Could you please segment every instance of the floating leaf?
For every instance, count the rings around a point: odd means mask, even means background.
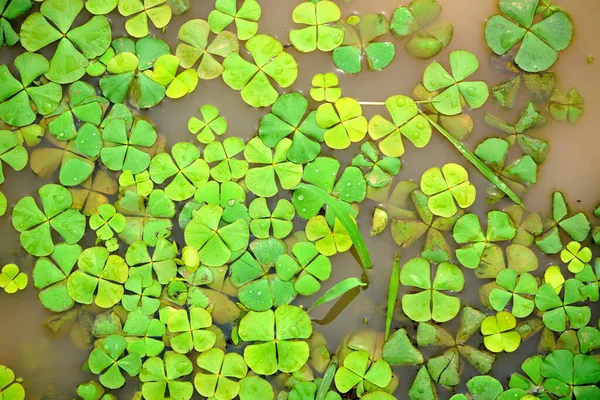
[[[442,168],[434,167],[429,169],[422,174],[420,186],[424,194],[430,196],[427,203],[430,211],[435,215],[446,218],[453,217],[458,211],[455,201],[457,202],[459,207],[464,209],[469,207],[475,202],[476,191],[474,185],[470,183],[467,171],[460,165],[453,163],[447,163]]]
[[[334,74],[329,72],[324,74],[316,74],[312,79],[312,87],[310,90],[310,95],[312,99],[318,102],[326,101],[331,103],[336,101],[342,96],[342,89],[337,87],[339,83],[337,76]]]
[[[434,108],[442,114],[449,115],[456,115],[461,113],[465,102],[471,109],[476,109],[482,107],[489,97],[489,92],[487,84],[482,81],[475,81],[469,82],[463,81],[479,69],[479,62],[476,56],[468,51],[460,50],[455,50],[449,55],[452,74],[451,76],[440,63],[436,62],[432,63],[425,69],[423,77],[423,83],[426,89],[430,91],[444,90],[432,99]]]
[[[171,397],[177,397],[181,399],[190,399],[193,394],[193,387],[191,382],[180,380],[193,373],[193,366],[191,361],[186,356],[170,351],[166,351],[162,358],[158,357],[152,357],[147,359],[142,366],[139,378],[142,383],[142,393],[145,399],[152,400],[164,399],[167,392],[167,389]]]
[[[362,60],[366,57],[369,69],[377,71],[385,68],[390,65],[395,56],[395,47],[393,43],[389,42],[372,42],[389,31],[389,24],[387,18],[382,14],[366,14],[359,18],[356,24],[351,23],[350,19],[344,23],[339,22],[344,31],[344,39],[342,45],[334,50],[332,54],[332,58],[336,67],[344,72],[352,74],[362,71]]]
[[[559,89],[555,89],[550,98],[550,106],[549,111],[552,118],[558,121],[567,121],[571,124],[575,124],[583,116],[584,112],[583,108],[584,104],[584,100],[576,88],[572,88],[568,93]]]
[[[410,40],[406,43],[405,48],[409,55],[415,58],[421,59],[425,59],[433,57],[446,48],[452,39],[454,30],[452,24],[448,23],[441,23],[431,24],[438,18],[441,13],[441,7],[436,0],[414,0],[406,7],[399,7],[394,10],[390,23],[390,30],[395,37],[401,39],[413,35]]]
[[[35,52],[55,42],[59,41],[47,68],[43,73],[53,82],[64,84],[74,82],[81,78],[85,74],[88,60],[101,56],[110,46],[111,38],[111,29],[108,19],[104,16],[94,16],[85,23],[75,28],[71,27],[83,7],[83,2],[79,0],[49,0],[44,2],[40,8],[40,12],[36,12],[29,15],[22,24],[20,33],[22,46],[29,52]]]
[[[344,30],[331,24],[339,21],[341,17],[341,10],[334,2],[327,0],[322,0],[317,2],[307,1],[301,3],[294,8],[292,15],[293,21],[298,24],[309,25],[306,28],[290,30],[289,37],[291,44],[298,50],[305,53],[311,52],[317,49],[325,52],[333,50],[341,45],[344,40]]]
[[[288,373],[296,371],[302,367],[307,361],[309,356],[309,347],[306,341],[312,333],[312,325],[310,319],[304,310],[295,306],[281,305],[274,312],[270,310],[262,312],[250,311],[241,319],[238,330],[240,338],[246,342],[252,342],[244,350],[244,357],[248,365],[255,373],[263,375],[270,375],[279,370]]]
[[[20,271],[19,267],[15,264],[5,264],[0,273],[0,288],[4,290],[8,294],[13,294],[20,290],[24,290],[28,284],[28,278],[26,274]]]
[[[224,82],[234,90],[240,90],[244,101],[254,107],[267,107],[276,101],[278,94],[270,82],[269,77],[273,79],[280,87],[286,88],[293,84],[298,74],[298,66],[293,56],[285,52],[280,42],[272,36],[261,34],[251,38],[246,44],[246,48],[251,55],[254,63],[246,61],[237,53],[231,53],[224,59],[223,66],[224,70],[222,75]],[[255,0],[245,0],[245,4],[252,2],[259,4]],[[219,0],[225,2],[231,0]]]
[[[125,379],[121,370],[126,372],[130,376],[137,376],[140,371],[142,364],[141,357],[135,353],[126,354],[127,340],[119,335],[112,335],[105,338],[101,345],[92,351],[88,359],[88,365],[91,372],[100,375],[100,383],[104,386],[110,389],[116,389],[122,387],[125,383]]]
[[[519,346],[521,341],[521,337],[518,332],[513,329],[516,328],[516,318],[511,314],[504,311],[500,311],[494,316],[485,317],[481,325],[481,332],[484,337],[484,343],[487,349],[493,352],[498,353],[503,351],[510,352],[514,352]]]
[[[442,263],[437,267],[432,284],[431,279],[431,267],[429,261],[423,258],[414,258],[405,263],[400,272],[400,281],[402,285],[414,287],[423,291],[412,294],[405,294],[402,298],[402,307],[405,314],[413,321],[424,322],[432,319],[437,322],[445,322],[454,318],[460,310],[460,300],[456,297],[450,296],[442,292],[447,291],[461,292],[464,286],[464,277],[459,267],[447,262]]]
[[[62,89],[58,83],[50,82],[43,84],[36,83],[38,78],[49,71],[50,65],[45,57],[39,54],[28,52],[21,54],[14,59],[14,64],[20,75],[21,81],[14,78],[7,65],[0,65],[0,82],[2,86],[0,93],[0,118],[9,125],[20,127],[28,125],[34,122],[36,118],[36,112],[43,115],[51,113],[59,106],[62,95]],[[35,113],[32,107],[32,102],[35,107]]]
[[[503,55],[522,41],[516,56],[515,60],[519,67],[528,72],[536,72],[543,71],[553,66],[558,57],[558,52],[566,49],[570,44],[573,34],[573,26],[568,15],[563,12],[557,12],[547,16],[541,21],[534,24],[535,14],[539,0],[525,0],[517,2],[513,0],[501,0],[499,4],[501,12],[505,15],[496,15],[489,19],[486,24],[485,34],[486,42],[495,54]]]
[[[16,377],[13,371],[9,368],[3,365],[0,365],[0,393],[5,399],[18,400],[25,400],[25,391],[22,384],[22,380]]]
[[[60,185],[48,184],[41,187],[38,191],[43,211],[37,205],[33,197],[27,196],[18,201],[13,209],[12,220],[13,225],[20,234],[20,240],[23,247],[27,252],[35,256],[47,256],[55,249],[51,233],[51,227],[69,244],[77,243],[83,236],[86,224],[85,217],[78,211],[71,209],[72,197],[69,191]]]
[[[223,71],[223,67],[219,61],[219,57],[223,58],[234,52],[238,52],[239,48],[235,35],[230,32],[226,31],[219,32],[209,44],[210,28],[209,23],[201,19],[193,19],[184,23],[180,28],[178,32],[178,37],[183,43],[178,44],[176,51],[176,55],[180,60],[181,66],[187,69],[191,68],[199,61],[197,72],[198,76],[202,79],[213,79],[221,75]]]
[[[149,34],[148,21],[149,19],[157,29],[162,29],[170,22],[172,15],[172,9],[166,4],[166,0],[119,0],[118,5],[118,12],[125,17],[130,17],[125,24],[125,28],[128,34],[134,37],[139,38],[145,37]]]
[[[213,33],[220,33],[229,25],[234,21],[237,32],[237,36],[239,40],[247,40],[253,37],[256,33],[258,29],[258,21],[261,15],[261,8],[257,0],[244,0],[238,9],[236,0],[217,0],[215,4],[215,9],[208,16],[208,22]]]

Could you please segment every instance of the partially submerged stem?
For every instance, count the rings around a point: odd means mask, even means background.
[[[357,102],[361,105],[369,105],[376,106],[385,105],[385,102],[379,102],[363,101],[359,101]]]
[[[426,118],[433,127],[434,127],[460,151],[466,159],[470,162],[493,184],[508,196],[515,204],[519,205],[523,204],[520,198],[481,160],[469,150],[457,139],[442,127],[434,121],[426,114],[419,109],[419,113]]]
[[[396,304],[400,281],[400,255],[396,255],[394,258],[393,266],[390,278],[388,290],[388,297],[386,315],[385,336],[385,340],[387,340],[389,336],[390,331]]]

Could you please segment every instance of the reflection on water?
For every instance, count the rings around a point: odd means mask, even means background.
[[[574,41],[555,66],[558,87],[566,90],[576,86],[585,100],[586,113],[576,127],[551,121],[536,133],[550,142],[550,154],[541,168],[538,182],[524,199],[529,210],[545,212],[550,211],[550,192],[556,189],[565,192],[574,210],[590,212],[600,197],[598,150],[600,146],[600,112],[599,80],[600,66],[600,26],[594,19],[600,9],[600,4],[586,0],[563,1],[576,26]],[[77,348],[70,333],[61,338],[54,338],[42,323],[51,315],[39,304],[36,291],[31,283],[25,291],[12,296],[0,294],[0,364],[8,365],[22,378],[29,398],[37,399],[54,387],[73,398],[76,385],[92,378],[91,374],[79,371],[89,352]],[[202,82],[194,93],[183,100],[168,100],[146,113],[156,124],[158,132],[167,136],[170,143],[192,139],[187,130],[187,118],[198,113],[199,106],[209,103],[216,106],[229,123],[229,134],[247,138],[255,135],[258,123],[265,110],[255,110],[243,103],[238,92],[231,90],[219,79]],[[371,285],[331,324],[315,328],[327,337],[332,352],[344,335],[367,324],[369,328],[383,332],[388,279],[394,254],[398,249],[387,231],[375,238],[369,238],[370,218],[375,203],[366,200],[362,205],[359,222],[374,261],[374,267],[370,274]],[[481,68],[473,77],[487,81],[492,87],[506,78],[492,71],[487,62],[490,53],[483,39],[483,29],[486,18],[496,13],[496,1],[439,0],[443,7],[442,21],[452,21],[455,27],[454,40],[437,58],[445,64],[449,51],[467,48],[480,58]],[[409,94],[429,62],[411,59],[402,49],[403,43],[398,45],[396,60],[386,70],[379,72],[364,71],[356,76],[340,75],[340,85],[345,95],[364,101],[382,101],[394,94]],[[397,180],[417,180],[425,169],[448,162],[459,162],[466,165],[454,148],[436,134],[424,150],[409,148],[402,158],[403,168]],[[291,12],[297,1],[260,0],[263,10],[259,32],[274,35],[287,44],[287,33],[292,26]],[[299,78],[289,90],[307,92],[314,74],[335,70],[329,54],[300,54],[290,47],[299,64]],[[3,264],[16,261],[30,276],[35,260],[22,251],[8,214],[1,218],[0,231]],[[30,171],[9,171],[2,189],[13,206],[20,197],[34,194],[43,182]],[[476,129],[466,143],[471,149],[486,136],[497,135],[483,124],[483,113],[487,111],[511,121],[516,118],[519,111],[502,111],[492,100],[484,108],[473,114]],[[361,1],[343,1],[344,17],[356,12],[383,12],[389,15],[398,4],[397,0]],[[192,11],[173,19],[165,35],[174,50],[178,26],[189,18],[206,18],[214,2],[195,2]],[[325,286],[331,285],[348,276],[360,276],[360,268],[348,252],[333,259],[334,273]],[[502,382],[530,353],[526,350],[514,355],[499,355],[493,372]],[[464,272],[467,282],[461,297],[465,304],[479,304],[477,291],[480,283],[469,270]],[[481,200],[488,182],[470,166],[469,173],[480,194],[472,212],[485,213],[488,206]],[[414,373],[404,367],[398,392],[403,399]],[[353,146],[348,152],[334,154],[341,161],[349,161],[358,149]],[[420,247],[419,242],[401,255],[404,261],[413,256]],[[3,62],[9,62],[16,54],[11,50],[2,50],[0,56]],[[366,118],[382,111],[381,107],[365,106]],[[328,305],[312,313],[315,319],[323,318],[328,309]],[[112,20],[115,32],[122,23],[116,15]],[[300,299],[299,304],[311,305],[315,298]],[[467,368],[463,375],[463,383],[474,371]],[[596,61],[588,65],[586,61],[589,54],[596,56]],[[548,264],[542,259],[540,271]],[[449,393],[442,391],[440,395],[446,398]],[[406,322],[398,319],[395,326]]]

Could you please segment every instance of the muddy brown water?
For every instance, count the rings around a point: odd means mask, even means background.
[[[575,24],[575,38],[567,51],[562,52],[554,68],[557,75],[557,87],[564,89],[577,87],[585,100],[585,115],[576,126],[551,121],[536,133],[550,141],[550,151],[547,161],[540,167],[539,180],[523,199],[531,211],[550,212],[550,192],[560,190],[566,194],[572,208],[590,213],[600,198],[600,164],[598,157],[600,146],[600,77],[600,25],[596,20],[600,7],[596,0],[570,0],[559,3],[567,9]],[[51,391],[73,399],[77,384],[95,378],[80,369],[90,352],[77,347],[69,335],[57,339],[42,325],[50,315],[37,300],[37,292],[31,283],[25,291],[12,295],[0,294],[0,364],[9,366],[23,379],[28,399],[38,399]],[[388,281],[394,254],[400,250],[392,240],[389,230],[371,239],[368,235],[372,210],[377,204],[369,200],[361,204],[359,223],[375,265],[369,273],[370,285],[329,325],[314,327],[326,336],[332,353],[344,335],[364,327],[383,332]],[[187,130],[187,121],[204,104],[214,104],[229,123],[228,134],[248,139],[256,134],[259,120],[268,110],[256,110],[245,104],[238,92],[232,90],[219,79],[201,82],[194,93],[180,100],[166,100],[159,106],[144,113],[155,123],[158,132],[166,136],[170,144],[194,139]],[[455,29],[451,45],[435,58],[446,65],[449,52],[456,49],[468,49],[479,57],[482,66],[473,78],[485,80],[491,86],[501,82],[505,77],[491,70],[488,63],[489,51],[483,38],[484,20],[497,12],[497,0],[438,0],[444,9],[440,21],[452,21]],[[403,43],[397,43],[397,55],[391,66],[380,72],[364,71],[354,76],[338,73],[343,94],[364,101],[382,101],[394,94],[408,94],[421,79],[423,71],[429,62],[412,59],[403,51]],[[456,161],[467,167],[472,181],[478,188],[478,198],[472,210],[482,216],[491,208],[484,201],[484,192],[489,183],[442,137],[435,134],[426,149],[417,150],[409,145],[402,159],[403,167],[396,180],[418,180],[425,169]],[[290,18],[297,1],[261,0],[262,12],[259,32],[273,35],[286,45],[288,31],[295,26]],[[35,260],[22,250],[8,213],[0,219],[0,252],[2,264],[17,262],[30,277]],[[299,78],[289,90],[308,93],[312,76],[317,73],[337,72],[329,54],[318,53],[302,54],[289,47],[299,64]],[[22,196],[33,195],[44,182],[27,169],[17,173],[8,169],[5,183],[1,187],[12,207]],[[472,113],[476,128],[465,144],[471,149],[486,136],[497,136],[483,122],[483,113],[487,111],[511,121],[517,117],[519,110],[503,111],[491,99],[483,109]],[[509,374],[518,370],[522,360],[533,353],[537,342],[535,337],[514,354],[498,356],[492,373],[506,385]],[[192,9],[185,15],[174,17],[163,37],[175,50],[180,23],[192,18],[206,18],[214,2],[193,0]],[[345,18],[353,13],[382,12],[387,15],[404,2],[381,0],[340,2]],[[361,276],[360,265],[347,253],[332,258],[334,272],[324,289],[349,276]],[[478,288],[483,282],[465,269],[466,285],[460,296],[464,304],[479,305]],[[398,369],[400,384],[396,396],[403,400],[416,371],[410,368]],[[323,151],[347,162],[358,152],[355,145],[349,151],[339,152]],[[0,60],[8,64],[17,53],[13,50],[1,49]],[[421,243],[401,252],[403,261],[415,256]],[[381,106],[364,106],[365,117],[386,111]],[[113,32],[122,33],[122,19],[111,15]],[[326,304],[310,314],[315,319],[321,319],[330,308]],[[466,366],[462,376],[463,383],[476,372]],[[315,301],[315,297],[296,300],[297,304],[309,306]],[[540,272],[553,260],[540,258]],[[452,393],[440,388],[440,398],[447,398]],[[407,321],[396,320],[394,326],[411,326]],[[590,64],[586,62],[590,54],[597,59]],[[455,322],[448,325],[451,332],[457,327]],[[129,394],[121,393],[118,398],[129,398]],[[136,388],[129,383],[127,392]]]

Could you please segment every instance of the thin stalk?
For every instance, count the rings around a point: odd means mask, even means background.
[[[357,102],[361,105],[369,105],[376,106],[385,105],[385,102],[379,102],[363,101],[359,101]]]
[[[522,205],[523,203],[519,197],[482,161],[474,154],[469,150],[457,139],[442,127],[434,121],[426,114],[419,109],[419,113],[426,118],[433,127],[434,127],[460,151],[466,159],[470,162],[493,184],[503,192],[517,205]]]
[[[399,288],[400,280],[400,256],[396,255],[394,258],[393,266],[389,282],[388,294],[387,303],[386,322],[385,331],[385,340],[387,340],[391,329],[391,325],[393,318]]]

